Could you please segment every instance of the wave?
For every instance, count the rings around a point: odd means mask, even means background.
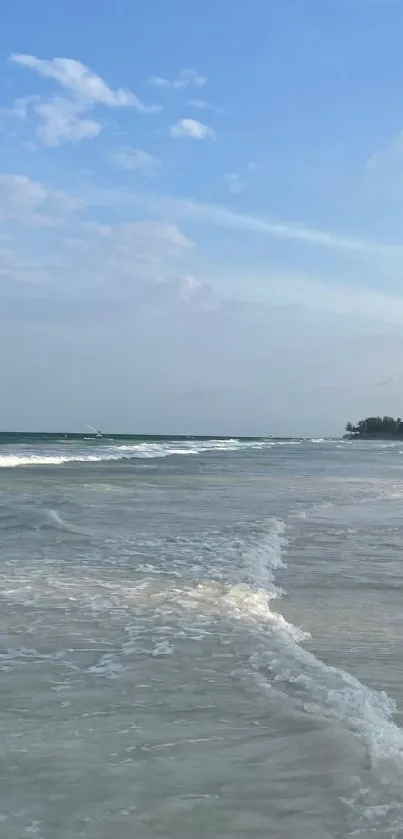
[[[38,466],[42,465],[51,466],[59,466],[71,462],[97,462],[114,458],[81,455],[73,456],[39,455],[21,455],[9,454],[0,456],[0,468],[12,468],[24,466]]]
[[[269,450],[275,447],[293,447],[311,443],[320,444],[336,443],[341,441],[322,438],[298,439],[257,438],[253,440],[238,438],[216,438],[206,439],[188,438],[159,441],[126,442],[109,444],[105,441],[98,442],[91,438],[83,439],[81,443],[60,440],[58,445],[47,445],[43,442],[32,451],[28,445],[6,450],[0,455],[0,468],[10,468],[30,466],[61,466],[71,463],[97,463],[135,459],[153,459],[180,456],[198,455],[211,452],[227,453],[248,450]],[[71,445],[71,451],[67,450]]]
[[[160,618],[170,624],[173,617],[181,635],[185,626],[199,637],[212,632],[212,623],[220,625],[222,620],[229,621],[232,627],[251,630],[253,642],[248,658],[250,674],[259,675],[259,684],[280,692],[285,699],[297,703],[303,712],[316,718],[340,723],[366,746],[369,764],[375,770],[382,762],[392,762],[394,774],[403,774],[403,730],[394,722],[395,702],[386,692],[373,690],[348,671],[327,664],[306,647],[311,635],[284,617],[277,607],[283,593],[277,584],[277,572],[285,568],[287,523],[271,518],[262,538],[241,545],[241,564],[233,563],[227,580],[202,577],[185,582],[180,577],[174,580],[162,580],[158,569],[154,578],[148,574],[142,584],[112,586],[110,594],[140,614],[156,609]],[[129,640],[124,649],[124,656],[133,653],[133,643]],[[175,647],[175,630],[170,637]]]
[[[208,579],[204,576],[185,582],[181,574],[175,579],[161,576],[161,568],[133,584],[124,576],[115,575],[100,587],[90,569],[76,580],[47,572],[42,584],[26,594],[30,598],[49,598],[49,593],[67,594],[95,613],[109,614],[114,607],[126,608],[130,623],[125,628],[125,640],[118,651],[104,654],[90,666],[90,673],[97,678],[118,679],[124,675],[128,660],[142,648],[142,654],[156,657],[173,656],[183,637],[198,639],[211,636],[216,623],[219,634],[226,627],[242,633],[234,639],[237,652],[246,653],[248,679],[256,679],[262,690],[276,691],[281,701],[296,703],[308,716],[341,725],[364,744],[370,769],[375,781],[368,797],[383,798],[378,782],[386,763],[396,780],[403,775],[403,732],[394,721],[395,704],[385,691],[375,691],[347,671],[329,665],[305,647],[310,635],[284,617],[277,607],[282,594],[277,584],[278,572],[284,569],[287,549],[287,527],[285,522],[272,518],[267,524],[263,537],[239,544],[241,563],[231,562],[228,568],[229,579]],[[153,612],[157,615],[167,637],[153,636],[149,644],[142,629],[139,637],[137,621],[143,627],[145,617],[149,620]],[[351,800],[351,806],[359,819],[377,819],[378,810],[369,808],[365,815],[361,800]],[[46,512],[57,527],[67,526],[55,510]],[[17,589],[13,595],[20,603],[26,592]],[[380,829],[389,812],[383,810],[379,814]],[[24,657],[35,656],[34,652],[24,650]],[[200,564],[200,573],[206,575],[206,568]],[[216,546],[218,555],[222,558],[221,546]],[[245,636],[252,642],[245,647]]]
[[[151,443],[124,444],[98,447],[96,454],[82,448],[70,454],[66,453],[60,454],[56,450],[31,453],[26,450],[20,453],[12,452],[0,455],[0,468],[12,468],[26,466],[60,466],[70,463],[95,463],[135,459],[146,459],[165,458],[171,456],[180,456],[197,455],[211,451],[224,452],[234,452],[245,449],[257,449],[270,448],[274,443],[263,441],[243,441],[236,438],[223,440],[215,439],[199,441],[182,441],[177,443],[168,441],[163,443]]]
[[[299,700],[305,712],[340,721],[361,738],[367,746],[371,765],[391,759],[403,774],[403,730],[392,720],[397,708],[395,702],[385,691],[373,690],[347,671],[327,664],[302,645],[310,636],[301,629],[286,621],[280,613],[270,610],[270,600],[278,596],[278,590],[273,585],[275,569],[284,567],[283,551],[287,544],[284,534],[286,530],[284,523],[273,521],[268,536],[254,549],[244,555],[246,569],[257,586],[256,592],[233,590],[225,599],[228,607],[240,617],[243,611],[245,616],[268,619],[275,631],[268,649],[253,653],[250,659],[252,669],[266,675],[268,683],[284,689],[287,694]]]
[[[249,657],[250,672],[260,676],[262,685],[280,691],[284,698],[296,702],[305,713],[320,719],[340,723],[360,739],[366,748],[370,766],[375,769],[383,762],[392,761],[394,773],[403,773],[403,731],[393,719],[396,708],[394,700],[384,691],[377,691],[369,687],[348,671],[329,665],[305,647],[311,636],[302,628],[288,621],[275,606],[284,594],[277,584],[277,572],[285,567],[287,523],[271,518],[263,537],[257,541],[244,544],[241,549],[241,566],[237,563],[232,580],[197,578],[186,583],[180,579],[162,580],[158,572],[155,579],[149,576],[140,584],[133,587],[124,583],[109,593],[140,613],[156,609],[160,617],[170,623],[174,615],[181,633],[185,626],[200,636],[211,633],[211,623],[227,620],[240,629],[250,628],[254,640]],[[124,655],[128,655],[134,650],[130,640],[125,646]],[[171,640],[175,641],[174,631]]]
[[[246,440],[241,438],[209,439],[185,439],[179,440],[169,440],[158,442],[115,443],[111,445],[89,439],[86,445],[62,441],[63,449],[44,445],[32,452],[26,445],[21,449],[4,452],[0,456],[0,468],[12,468],[30,466],[61,466],[71,463],[97,463],[135,459],[155,459],[176,456],[193,456],[211,452],[231,453],[247,450],[268,450],[278,446],[300,446],[307,443],[324,444],[338,441],[322,438],[312,438],[308,440],[264,438],[252,440]],[[70,453],[66,446],[73,446]]]

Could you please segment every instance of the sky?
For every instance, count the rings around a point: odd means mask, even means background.
[[[374,414],[403,414],[403,371],[403,5],[400,0],[167,0],[131,1],[3,0],[0,12],[0,370],[1,430],[85,430],[86,423],[119,432],[251,435],[340,435],[347,421]]]

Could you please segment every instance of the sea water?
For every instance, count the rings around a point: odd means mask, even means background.
[[[329,440],[99,439],[34,438],[0,437],[0,839],[112,839],[268,839],[403,838],[403,490],[403,455],[400,443]]]

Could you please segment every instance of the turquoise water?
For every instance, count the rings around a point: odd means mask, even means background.
[[[288,838],[399,837],[403,836],[403,761],[401,645],[402,624],[403,458],[399,443],[328,440],[256,440],[193,438],[137,438],[91,439],[20,435],[0,438],[0,838],[13,839],[33,834],[40,839],[111,839],[157,839]]]

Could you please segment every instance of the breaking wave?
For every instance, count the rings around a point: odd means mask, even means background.
[[[46,443],[31,445],[4,446],[0,455],[0,468],[11,468],[29,466],[60,466],[71,463],[96,463],[141,459],[149,460],[174,456],[185,456],[206,454],[210,452],[233,453],[246,450],[268,450],[277,446],[300,446],[301,444],[339,442],[320,438],[307,440],[265,438],[250,440],[240,438],[214,439],[194,439],[185,438],[181,440],[165,440],[160,442],[146,441],[108,444],[103,441],[99,442],[92,439],[84,440],[78,443],[62,441],[58,444],[51,445]]]
[[[92,441],[90,450],[84,445],[71,444],[71,452],[61,451],[61,447],[41,447],[41,450],[31,451],[26,447],[21,450],[14,450],[0,455],[0,468],[12,468],[26,466],[60,466],[65,464],[77,462],[86,463],[95,463],[135,459],[146,459],[165,458],[171,456],[180,456],[197,455],[213,451],[220,452],[233,452],[246,449],[261,449],[269,447],[274,444],[264,441],[244,441],[234,438],[223,440],[217,439],[205,440],[153,442],[142,442],[130,444],[118,444],[112,445],[96,444],[96,449]]]

